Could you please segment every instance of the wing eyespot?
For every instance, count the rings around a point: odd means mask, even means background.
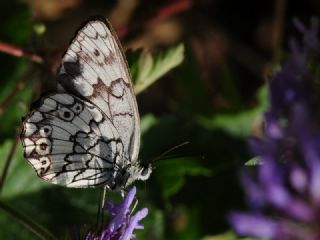
[[[49,154],[51,150],[51,144],[49,139],[45,138],[40,138],[40,139],[36,141],[36,153],[42,156],[45,155]]]
[[[77,102],[78,103],[75,103],[72,107],[72,111],[76,114],[78,114],[82,112],[83,110],[83,105]]]
[[[40,131],[40,136],[42,137],[46,137],[51,136],[52,132],[52,127],[48,125],[41,127],[39,133]]]
[[[66,121],[72,121],[74,117],[74,113],[70,110],[66,108],[64,108],[64,107],[60,109],[58,113],[60,118]]]
[[[48,145],[47,143],[41,143],[40,145],[40,149],[44,151],[45,150],[47,149]]]
[[[38,174],[41,176],[45,175],[44,174],[48,172],[51,166],[51,162],[49,158],[47,157],[43,157],[39,159],[40,165],[40,166],[37,170]]]

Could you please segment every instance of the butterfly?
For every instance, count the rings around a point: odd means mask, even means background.
[[[47,94],[36,102],[36,106],[24,120],[20,138],[22,142],[25,157],[35,170],[39,177],[51,183],[69,187],[87,187],[104,186],[112,190],[121,190],[136,180],[146,180],[150,175],[152,169],[150,165],[144,165],[137,159],[140,145],[140,123],[138,109],[131,78],[126,60],[118,39],[109,22],[103,17],[92,17],[80,27],[63,57],[56,76],[57,86],[55,92]]]

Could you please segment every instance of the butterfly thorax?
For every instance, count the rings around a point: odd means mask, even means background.
[[[152,171],[152,169],[151,165],[143,166],[141,166],[138,162],[134,162],[134,164],[130,164],[126,166],[126,167],[119,171],[117,173],[113,182],[112,183],[114,184],[109,185],[110,189],[114,191],[119,191],[125,188],[126,188],[134,182],[134,181],[139,180],[144,181],[148,179]]]

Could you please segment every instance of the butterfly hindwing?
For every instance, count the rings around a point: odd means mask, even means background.
[[[83,187],[100,185],[108,183],[113,177],[114,171],[118,164],[123,166],[123,145],[117,131],[109,120],[103,114],[100,110],[93,105],[69,94],[54,94],[41,99],[41,103],[39,109],[32,112],[28,117],[24,123],[24,129],[23,133],[24,137],[23,145],[25,150],[25,157],[33,166],[40,177],[50,182],[72,187]]]

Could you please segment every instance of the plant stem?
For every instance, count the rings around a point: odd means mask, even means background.
[[[36,235],[41,239],[48,240],[55,240],[58,238],[56,238],[46,229],[29,218],[20,213],[13,208],[4,203],[5,202],[0,201],[0,209],[1,209],[20,222],[26,228],[32,232]]]
[[[145,23],[150,23],[150,21],[165,19],[169,17],[185,11],[191,8],[192,4],[190,0],[178,0],[161,8],[158,10],[156,12],[153,16],[142,23],[141,22],[141,21],[128,25],[130,26],[125,26],[119,27],[115,30],[119,38],[122,38],[126,36],[130,30],[134,29],[137,26],[143,26],[147,24]]]
[[[0,52],[6,53],[13,56],[22,57],[32,61],[33,62],[37,63],[42,64],[44,61],[42,57],[34,53],[31,53],[24,49],[18,47],[11,44],[5,43],[0,41]]]
[[[0,177],[0,194],[3,187],[5,180],[5,179],[7,175],[10,164],[12,161],[14,154],[15,153],[19,138],[19,134],[18,131],[15,137],[15,140],[13,141],[12,146],[9,153],[4,165],[4,167],[2,173]]]
[[[163,19],[174,15],[181,12],[185,11],[191,8],[192,4],[190,0],[180,0],[182,1],[177,1],[164,7],[159,9],[156,13],[154,17],[151,19],[154,20]]]
[[[0,102],[0,114],[4,112],[7,108],[7,107],[17,94],[25,88],[25,86],[26,78],[23,78],[23,79],[19,81],[12,91],[11,91],[7,97],[6,96],[2,102]]]
[[[274,25],[272,39],[273,51],[272,55],[273,59],[273,63],[277,63],[280,61],[283,38],[283,28],[285,13],[286,0],[275,0],[275,6],[274,21]]]

